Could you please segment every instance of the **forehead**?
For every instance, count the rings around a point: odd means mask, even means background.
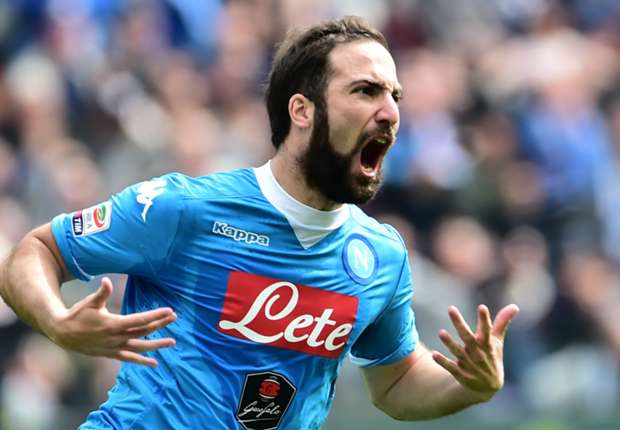
[[[350,82],[365,79],[382,83],[387,85],[391,88],[398,87],[395,63],[391,55],[382,45],[374,41],[365,40],[346,43],[337,45],[331,52],[329,58],[332,72],[331,83],[340,83],[345,85]]]

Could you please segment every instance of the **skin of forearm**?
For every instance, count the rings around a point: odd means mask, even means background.
[[[34,328],[51,339],[53,338],[53,324],[54,318],[67,309],[61,297],[60,286],[62,279],[62,271],[48,247],[39,239],[30,233],[18,244],[8,258],[0,264],[0,294],[5,302],[12,308],[17,315]]]
[[[434,361],[430,351],[424,350],[412,365],[384,394],[381,398],[375,400],[375,405],[392,417],[398,420],[409,421],[425,420],[437,418],[455,413],[462,410],[471,405],[484,402],[491,398],[492,394],[477,393],[462,386],[453,376]]]

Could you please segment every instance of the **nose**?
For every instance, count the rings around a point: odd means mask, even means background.
[[[397,129],[399,122],[399,108],[397,103],[389,92],[383,98],[380,106],[376,113],[376,119],[377,123],[385,123],[389,124],[391,128]]]

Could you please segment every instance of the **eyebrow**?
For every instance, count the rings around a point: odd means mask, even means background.
[[[359,79],[354,81],[349,84],[349,87],[353,87],[360,84],[364,84],[368,85],[372,87],[377,87],[382,89],[389,90],[389,86],[384,83],[377,81],[369,79],[363,78],[365,79]],[[402,99],[403,89],[397,82],[393,90],[390,92],[394,95]]]

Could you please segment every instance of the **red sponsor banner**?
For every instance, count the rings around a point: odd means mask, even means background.
[[[337,358],[343,351],[356,318],[358,303],[357,297],[350,296],[262,276],[232,271],[229,278],[225,300],[218,326],[219,331],[228,335],[264,344],[330,358]]]

